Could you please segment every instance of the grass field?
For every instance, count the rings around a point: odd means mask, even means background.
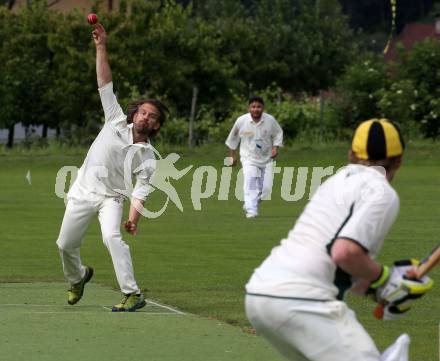
[[[280,198],[281,175],[276,175],[272,200],[263,202],[259,218],[251,220],[244,219],[241,203],[234,197],[235,179],[227,200],[218,200],[218,185],[213,197],[201,200],[201,211],[194,210],[190,195],[194,170],[172,184],[176,187],[184,208],[182,213],[171,203],[163,215],[155,219],[142,219],[137,237],[126,236],[126,241],[130,244],[138,283],[146,292],[147,297],[160,305],[166,304],[187,314],[154,315],[147,312],[133,315],[113,315],[101,307],[120,301],[111,261],[102,242],[97,220],[89,229],[82,248],[82,261],[95,267],[96,273],[91,286],[81,303],[73,307],[65,306],[65,286],[55,242],[64,212],[64,202],[54,194],[56,173],[65,165],[81,166],[85,152],[65,150],[57,154],[41,150],[30,152],[0,152],[0,336],[0,354],[7,355],[7,360],[50,360],[55,359],[74,360],[79,345],[82,360],[115,360],[126,355],[145,355],[144,360],[277,360],[281,359],[260,338],[246,332],[248,327],[243,308],[244,286],[253,270],[288,232],[307,201],[308,189],[304,198],[296,202],[288,202]],[[401,170],[393,183],[401,198],[401,210],[397,221],[385,243],[380,260],[388,264],[397,259],[423,256],[439,241],[440,219],[440,148],[435,144],[410,144]],[[425,298],[417,302],[406,318],[395,322],[378,322],[372,316],[373,304],[365,299],[349,297],[348,302],[382,350],[404,331],[411,335],[411,360],[436,361],[439,353],[440,267],[430,274],[437,284]],[[277,164],[284,167],[341,166],[345,164],[346,146],[330,146],[311,145],[292,147],[281,152]],[[176,165],[180,170],[188,165],[217,167],[220,179],[220,169],[226,152],[223,147],[207,147],[196,149],[172,149],[168,147],[161,150],[162,155],[174,150],[182,156]],[[159,209],[164,200],[164,195],[154,191],[149,202],[150,210]],[[25,175],[30,169],[33,185],[28,184]]]

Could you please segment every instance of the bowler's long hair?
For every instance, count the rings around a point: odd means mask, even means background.
[[[134,101],[129,104],[127,108],[127,124],[131,124],[133,122],[133,118],[139,109],[140,106],[146,103],[153,105],[157,109],[159,113],[159,118],[158,120],[161,126],[162,127],[166,120],[167,114],[169,114],[169,109],[160,101],[156,99],[146,99]],[[160,128],[158,130],[154,130],[150,133],[149,138],[154,137],[157,132],[158,132]]]

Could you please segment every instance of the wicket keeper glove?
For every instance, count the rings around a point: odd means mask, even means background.
[[[421,263],[417,260],[411,260],[402,260],[394,262],[394,267],[389,271],[389,275],[386,279],[386,274],[370,286],[370,289],[374,290],[374,286],[379,283],[379,286],[376,286],[375,295],[377,300],[384,305],[384,319],[393,319],[397,318],[410,309],[411,303],[421,297],[433,287],[433,281],[427,275],[419,279],[411,279],[406,276],[407,272],[415,266]],[[382,271],[382,275],[387,272]]]

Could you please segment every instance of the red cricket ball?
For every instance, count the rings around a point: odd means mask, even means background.
[[[95,13],[91,13],[87,16],[87,20],[90,25],[93,25],[97,23],[98,22],[98,18],[96,14]]]

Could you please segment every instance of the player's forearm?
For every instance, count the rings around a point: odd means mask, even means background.
[[[112,81],[112,74],[107,55],[106,46],[104,45],[97,45],[96,48],[96,66],[97,82],[99,89]]]
[[[231,165],[234,166],[236,164],[237,160],[237,153],[235,149],[233,149],[229,148],[229,157],[230,157],[232,161]]]
[[[334,262],[343,270],[348,273],[353,277],[359,280],[363,280],[366,282],[372,282],[380,276],[382,270],[382,266],[371,258],[370,257],[367,252],[354,242],[350,240],[340,238],[335,241],[331,251],[331,256]]]
[[[361,279],[355,281],[349,291],[352,293],[363,296],[364,295],[365,295],[368,289],[371,284],[371,281],[369,280]]]
[[[128,218],[132,223],[137,224],[141,214],[140,212],[142,209],[145,201],[135,198],[134,197],[131,201],[131,203],[129,211],[129,218]]]

